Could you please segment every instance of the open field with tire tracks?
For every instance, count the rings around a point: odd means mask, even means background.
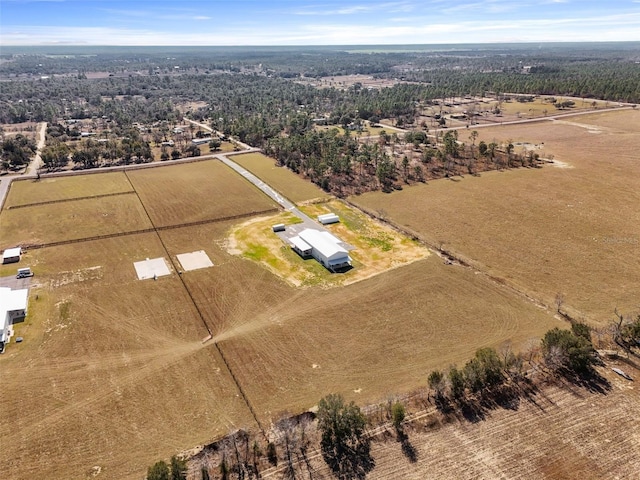
[[[431,182],[388,194],[376,192],[352,198],[353,202],[417,234],[432,244],[463,258],[476,267],[551,305],[558,293],[564,295],[566,311],[595,325],[605,325],[611,321],[616,307],[625,313],[639,308],[640,276],[640,175],[640,111],[628,110],[619,112],[597,113],[577,117],[571,121],[556,121],[479,129],[478,141],[535,144],[545,143],[537,152],[543,157],[553,157],[557,165],[546,164],[542,169],[517,169]]]
[[[0,460],[10,478],[85,478],[100,468],[99,479],[139,479],[154,461],[207,442],[237,428],[257,428],[253,413],[263,426],[287,412],[298,412],[314,406],[321,397],[334,391],[363,405],[423,387],[430,370],[463,363],[481,346],[524,348],[551,328],[566,325],[543,308],[469,268],[446,264],[437,254],[343,287],[293,287],[241,252],[229,253],[229,234],[243,219],[228,219],[235,215],[249,218],[256,212],[273,208],[275,203],[233,171],[216,160],[121,173],[129,180],[133,192],[84,200],[86,192],[71,193],[65,189],[41,198],[66,200],[39,218],[38,231],[54,233],[74,204],[108,202],[119,216],[139,211],[135,225],[146,225],[150,231],[111,237],[26,251],[22,261],[36,272],[30,294],[29,316],[15,331],[26,340],[20,345],[10,344],[0,361],[3,372],[2,418],[0,424],[7,447],[0,450]],[[132,262],[164,256],[172,273],[154,280],[138,280]],[[203,250],[214,266],[181,273],[177,254]],[[68,225],[73,235],[93,236],[90,221],[79,231]],[[0,222],[12,211],[25,211],[36,206],[3,210]],[[0,275],[15,273],[15,266],[2,266]],[[99,184],[99,174],[83,176]],[[136,199],[136,208],[120,200]],[[472,181],[490,180],[490,174]],[[210,332],[214,338],[203,343]]]

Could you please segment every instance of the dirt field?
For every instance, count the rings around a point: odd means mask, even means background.
[[[177,225],[192,222],[220,218],[276,208],[274,203],[248,182],[217,160],[212,160],[182,165],[176,165],[153,169],[134,170],[127,174],[145,206],[149,215],[155,226]]]
[[[99,198],[80,199],[61,203],[54,203],[3,210],[0,215],[0,245],[5,246],[38,244],[85,238],[94,236],[133,231],[150,228],[151,224],[135,194],[124,194]]]
[[[92,197],[117,193],[132,192],[132,187],[122,172],[112,172],[99,175],[68,176],[53,178],[42,178],[38,181],[30,180],[14,181],[11,185],[11,192],[5,203],[5,209],[21,205],[29,205],[37,203]]]
[[[285,411],[297,411],[311,407],[327,392],[338,391],[362,403],[377,401],[387,395],[409,391],[424,385],[428,371],[437,367],[446,367],[453,362],[463,363],[476,348],[487,345],[499,346],[506,342],[521,347],[554,326],[563,326],[562,322],[467,269],[446,264],[435,256],[342,288],[330,289],[315,287],[301,289],[290,286],[256,263],[227,253],[226,239],[233,222],[223,222],[160,232],[164,243],[171,254],[203,248],[214,263],[213,268],[186,272],[182,276],[196,302],[261,420],[265,425]]]
[[[275,160],[260,153],[248,153],[250,154],[234,155],[233,160],[246,169],[267,183],[280,193],[290,200],[295,203],[304,202],[328,198],[326,192],[310,182],[304,180],[290,170],[275,165]]]
[[[464,257],[480,268],[551,304],[558,292],[564,294],[567,309],[571,314],[597,324],[606,324],[611,320],[614,307],[626,312],[637,309],[640,286],[640,175],[637,153],[640,149],[640,111],[623,111],[582,116],[567,120],[528,125],[479,129],[479,141],[508,140],[532,144],[545,143],[540,156],[551,156],[563,163],[538,169],[483,173],[479,176],[435,181],[390,194],[370,193],[352,199],[359,205],[381,213],[432,242]]]
[[[140,479],[148,465],[175,452],[210,440],[230,429],[253,424],[213,345],[200,343],[207,331],[195,314],[194,307],[176,275],[153,281],[137,281],[132,264],[134,260],[165,255],[155,233],[86,243],[80,251],[75,245],[30,251],[28,259],[37,273],[30,297],[30,312],[26,322],[16,327],[25,340],[21,345],[11,345],[2,357],[3,384],[0,402],[3,439],[0,457],[5,478],[26,479],[40,476],[59,479],[85,479],[98,467],[102,470],[99,478]]]
[[[410,443],[415,450],[416,462],[411,462],[404,454],[392,428],[372,442],[371,454],[375,461],[375,467],[366,477],[373,480],[396,478],[415,480],[535,479],[546,480],[564,479],[568,480],[635,479],[640,468],[640,462],[637,452],[640,447],[640,398],[636,389],[610,372],[604,372],[613,388],[605,395],[573,387],[546,386],[536,397],[536,404],[522,400],[515,410],[494,410],[485,420],[475,423],[454,419],[446,423],[437,413],[431,412],[405,429]],[[328,480],[333,478],[319,452],[314,450],[309,455],[314,473],[313,478]],[[300,472],[307,472],[306,466],[300,466]]]
[[[216,438],[231,429],[254,425],[252,417],[215,348],[216,341],[261,422],[266,425],[286,411],[297,412],[312,406],[326,393],[339,392],[363,405],[424,386],[429,370],[463,363],[481,346],[524,346],[550,328],[565,324],[503,287],[466,268],[446,264],[435,255],[341,288],[294,288],[252,260],[227,253],[230,230],[245,219],[239,219],[28,251],[22,262],[35,270],[27,321],[14,327],[24,343],[10,344],[2,357],[3,387],[1,400],[3,441],[0,458],[9,479],[41,477],[81,480],[98,471],[103,479],[139,479],[152,462]],[[273,202],[217,160],[136,171],[126,173],[155,224],[164,225],[219,218],[271,207]],[[90,213],[82,213],[82,224],[67,223],[71,211],[100,213],[111,200],[117,220],[142,215],[133,223],[139,228],[150,223],[140,202],[128,203],[135,193],[45,205],[33,211],[35,236],[62,237],[65,228],[76,236],[94,234],[111,224],[123,230],[133,225],[95,222]],[[138,282],[132,262],[161,256],[174,261],[177,254],[204,249],[214,267]],[[3,210],[0,222],[9,214],[37,207]],[[2,225],[2,235],[19,236],[13,229]],[[44,215],[37,212],[46,207],[65,205]],[[0,269],[0,273],[14,274],[15,267]],[[201,344],[210,329],[214,340]],[[357,221],[342,213],[346,223]]]

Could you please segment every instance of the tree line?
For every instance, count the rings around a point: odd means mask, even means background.
[[[366,412],[353,402],[347,402],[341,395],[331,394],[319,400],[316,414],[309,412],[298,415],[287,415],[275,422],[267,442],[260,434],[239,430],[208,446],[189,461],[197,472],[195,478],[204,480],[259,479],[263,471],[277,467],[283,479],[314,478],[317,472],[311,461],[312,452],[317,450],[336,479],[364,479],[375,467],[375,460],[371,454],[371,441],[389,427],[393,428],[403,454],[412,462],[418,461],[418,453],[412,445],[406,428],[410,420],[406,400],[392,399],[378,406],[368,406]],[[507,347],[497,350],[491,347],[480,348],[462,367],[451,365],[447,370],[435,370],[426,375],[425,383],[428,387],[427,403],[431,403],[444,415],[460,412],[465,418],[473,420],[483,415],[483,411],[497,407],[512,408],[519,397],[535,397],[538,384],[558,377],[588,388],[600,388],[605,393],[610,386],[595,368],[603,363],[592,342],[593,330],[583,323],[572,321],[570,329],[555,328],[547,331],[540,341],[519,353]],[[610,332],[611,338],[629,354],[638,356],[640,350],[640,313],[634,316],[622,315],[616,311],[616,319]],[[154,477],[150,467],[147,480],[155,480],[168,477]],[[165,464],[161,471],[168,471]]]
[[[361,125],[357,125],[357,132],[352,131],[353,123],[348,119],[343,124],[343,131],[333,128],[326,130],[308,128],[270,139],[265,147],[265,153],[275,158],[278,164],[286,167],[315,183],[322,188],[340,197],[378,189],[388,192],[403,185],[462,174],[472,174],[493,169],[540,166],[540,157],[536,152],[516,153],[514,145],[510,142],[503,144],[481,141],[477,145],[478,131],[470,131],[467,142],[463,142],[457,130],[438,132],[431,136],[424,130],[388,134],[383,129],[376,138],[369,138],[367,128]]]

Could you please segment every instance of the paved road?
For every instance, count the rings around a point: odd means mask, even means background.
[[[244,177],[249,181],[255,185],[262,191],[280,205],[286,210],[291,212],[304,221],[308,220],[309,221],[315,223],[313,220],[297,208],[294,203],[290,201],[281,195],[271,187],[256,176],[225,156],[225,154],[219,154],[215,156],[228,166]]]

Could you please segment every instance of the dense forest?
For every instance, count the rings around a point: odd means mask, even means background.
[[[238,136],[249,135],[265,139],[284,129],[301,104],[309,114],[328,114],[336,118],[347,114],[367,119],[372,116],[391,117],[411,112],[416,101],[489,92],[509,92],[561,95],[640,103],[640,47],[633,43],[536,46],[531,45],[477,46],[432,49],[419,47],[387,51],[369,46],[370,54],[355,49],[287,48],[169,49],[147,48],[86,50],[81,55],[78,47],[48,51],[31,50],[25,47],[13,53],[4,53],[0,59],[0,77],[4,86],[0,91],[0,122],[53,121],[57,118],[82,118],[95,115],[115,116],[119,122],[145,122],[174,119],[177,115],[174,105],[178,102],[199,101],[209,106],[199,114],[221,119],[222,126]],[[345,74],[364,74],[410,82],[379,90],[357,89],[318,89],[289,82],[285,79],[332,76]],[[107,78],[93,78],[90,72],[108,72]]]
[[[248,144],[275,152],[279,162],[306,173],[329,190],[323,168],[348,176],[361,157],[369,158],[362,170],[372,163],[372,177],[378,176],[379,165],[385,165],[384,148],[377,154],[368,146],[314,131],[318,123],[348,128],[387,119],[398,124],[413,125],[422,108],[441,99],[466,96],[499,98],[504,92],[531,95],[543,94],[632,103],[640,102],[640,45],[636,43],[596,43],[592,44],[412,46],[386,47],[177,48],[55,47],[13,47],[0,54],[0,124],[45,121],[53,125],[73,119],[93,119],[108,122],[112,137],[137,125],[176,125],[184,116],[209,123],[214,129]],[[106,158],[122,151],[135,161],[151,161],[150,146],[132,138],[127,145],[92,145],[73,155],[75,164],[92,166],[96,157]],[[362,74],[391,81],[386,88],[372,88],[356,83],[319,88],[308,80],[348,74]],[[305,161],[313,167],[309,170],[295,158],[309,150],[293,146],[319,141]],[[64,160],[64,146],[54,152],[48,150],[46,158]],[[415,164],[403,177],[422,178]],[[443,161],[439,167],[429,167],[428,171],[447,170]],[[333,147],[325,148],[329,137]]]

